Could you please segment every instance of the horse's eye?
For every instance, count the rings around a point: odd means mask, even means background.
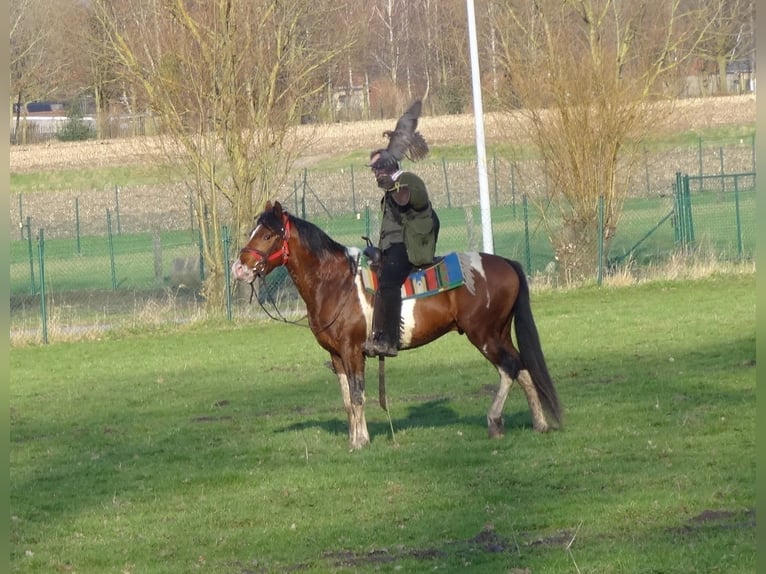
[[[264,236],[264,240],[270,240],[271,236],[271,234],[267,234]]]

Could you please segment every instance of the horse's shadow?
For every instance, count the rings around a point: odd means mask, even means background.
[[[450,406],[448,398],[442,397],[407,407],[407,416],[390,420],[395,432],[409,429],[443,427],[458,425],[473,426],[487,428],[487,420],[485,415],[460,416],[455,409]],[[348,426],[347,421],[339,418],[329,420],[309,419],[280,428],[273,431],[278,433],[305,430],[311,428],[319,428],[331,434],[344,435],[348,433]],[[506,430],[526,428],[532,428],[532,421],[528,412],[521,411],[503,416]],[[368,421],[368,428],[373,442],[376,437],[386,436],[390,430],[388,419],[380,421]],[[375,406],[370,403],[367,410]]]

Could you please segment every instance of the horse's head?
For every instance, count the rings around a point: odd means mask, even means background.
[[[267,202],[265,209],[256,219],[256,223],[250,234],[246,245],[241,249],[238,257],[232,265],[232,274],[235,279],[252,283],[256,277],[264,277],[274,269],[286,263],[289,256],[288,242],[290,238],[291,227],[288,213],[283,210],[280,202]]]

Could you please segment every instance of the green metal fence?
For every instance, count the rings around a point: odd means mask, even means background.
[[[122,201],[119,206],[113,204],[102,212],[101,233],[91,221],[85,234],[81,222],[70,222],[69,232],[35,227],[29,215],[20,226],[20,238],[11,241],[10,290],[11,336],[46,342],[76,334],[84,336],[117,327],[184,322],[205,312],[199,290],[205,275],[198,235],[185,207],[181,210],[187,226],[137,225],[127,206],[131,201]],[[755,247],[755,172],[706,175],[685,175],[678,172],[671,193],[633,195],[626,200],[617,231],[607,247],[601,246],[595,265],[597,282],[627,261],[638,266],[657,264],[678,252],[705,248],[720,258],[734,260],[753,259]],[[513,199],[492,207],[494,252],[521,262],[533,281],[555,275],[556,261],[538,206],[519,190],[515,190]],[[303,192],[308,182],[304,181],[282,203],[299,216],[310,220],[339,242],[351,246],[364,246],[363,236],[377,237],[380,208],[359,196],[342,210]],[[230,284],[228,272],[224,279],[229,284],[226,315],[228,319],[265,318],[270,312],[292,317],[302,316],[303,307],[284,269],[278,269],[257,285],[256,296],[272,309],[269,313],[250,301],[250,287]],[[443,205],[437,209],[442,223],[437,252],[481,250],[481,215],[478,205]],[[241,246],[241,239],[231,237],[227,227],[221,247],[230,260]],[[150,221],[166,221],[174,216],[160,213]],[[73,214],[83,211],[82,202],[74,201]]]

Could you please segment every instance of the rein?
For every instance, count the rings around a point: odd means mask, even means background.
[[[283,229],[280,233],[270,228],[273,233],[278,233],[282,240],[282,245],[280,249],[277,249],[267,254],[259,250],[245,246],[240,250],[240,254],[245,253],[251,253],[255,255],[258,261],[266,263],[282,259],[276,266],[282,266],[287,264],[290,254],[288,242],[291,236],[291,230],[289,216],[285,213],[283,216]],[[264,312],[270,319],[288,324],[310,328],[310,325],[301,323],[302,320],[308,318],[308,314],[301,318],[295,321],[290,320],[284,317],[273,300],[270,302],[276,311],[276,316],[271,313],[266,307],[256,291],[254,281],[250,283],[251,291],[249,302],[251,304],[254,297],[258,301],[259,305]],[[345,306],[338,304],[338,309],[334,316],[326,325],[319,329],[312,330],[315,334],[323,331],[331,327],[338,319],[344,307]],[[348,291],[345,296],[348,297]]]
[[[254,297],[258,301],[259,305],[264,312],[270,319],[283,322],[287,324],[296,325],[294,326],[310,327],[309,325],[300,323],[300,322],[309,316],[305,315],[299,319],[294,321],[288,319],[283,316],[278,307],[272,300],[271,303],[275,310],[277,316],[274,315],[267,309],[262,300],[258,295],[255,289],[254,283],[250,283],[251,291],[249,302],[251,304]]]

